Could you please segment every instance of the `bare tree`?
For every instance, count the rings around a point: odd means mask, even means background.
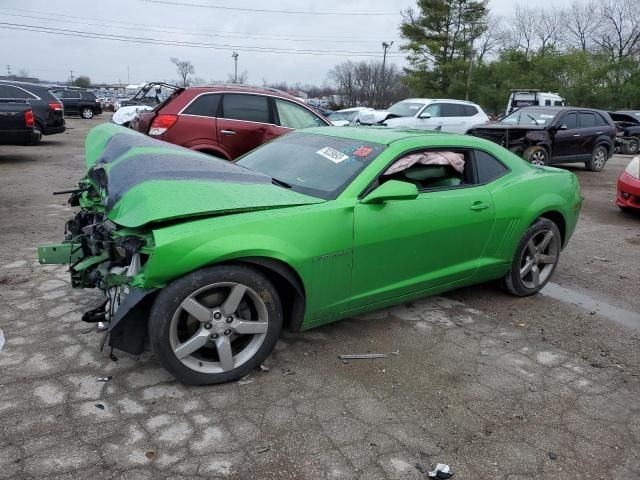
[[[562,39],[562,33],[564,22],[561,12],[554,8],[549,9],[544,9],[537,12],[536,17],[538,25],[534,30],[534,34],[540,45],[540,51],[543,55],[549,48],[558,45]]]
[[[349,60],[336,66],[330,70],[328,76],[335,83],[338,93],[342,96],[342,101],[341,103],[352,106],[357,105],[356,98],[355,75],[355,63]]]
[[[171,57],[170,60],[175,66],[176,64],[177,71],[180,76],[182,80],[182,86],[186,88],[189,84],[189,75],[195,74],[195,69],[193,65],[190,61],[186,60],[181,60],[175,57]]]
[[[527,56],[535,49],[536,31],[538,28],[538,12],[525,6],[518,4],[515,9],[512,26],[510,33],[510,42],[513,47],[523,51]]]
[[[574,0],[569,9],[562,13],[567,41],[580,49],[585,53],[593,43],[594,38],[601,24],[601,18],[598,12],[598,3],[594,0],[590,0],[586,2],[579,0]]]
[[[615,60],[621,60],[632,56],[640,51],[640,16],[637,12],[637,0],[607,0],[602,3],[599,14],[602,18],[602,24],[603,34],[595,39],[595,42]]]
[[[505,45],[507,32],[505,30],[502,17],[496,16],[489,16],[487,20],[487,27],[483,34],[478,39],[476,51],[478,64],[482,63],[486,57],[493,54],[501,47]]]

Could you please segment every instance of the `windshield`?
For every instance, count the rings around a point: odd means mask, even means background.
[[[247,154],[237,161],[237,165],[265,174],[273,178],[277,185],[305,194],[325,199],[335,199],[364,168],[384,150],[387,146],[358,140],[296,132],[279,138]]]
[[[552,122],[556,115],[556,113],[545,110],[533,109],[526,108],[518,110],[501,120],[501,123],[524,125],[548,125]]]
[[[349,111],[347,112],[334,112],[330,114],[327,118],[331,121],[352,121],[356,116],[358,112],[359,111]]]
[[[161,103],[173,93],[178,87],[175,87],[162,84],[147,84],[139,90],[132,99],[134,101],[141,101],[145,103],[151,102],[152,103]]]
[[[410,117],[415,116],[418,112],[426,104],[411,102],[403,101],[395,104],[388,109],[388,112],[398,116],[405,117]]]

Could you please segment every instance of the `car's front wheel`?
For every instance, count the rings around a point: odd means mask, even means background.
[[[82,118],[86,119],[90,119],[93,118],[94,114],[94,112],[92,108],[90,108],[86,107],[81,110],[81,114]]]
[[[547,151],[544,147],[540,146],[534,146],[526,149],[523,154],[523,158],[528,161],[533,165],[542,166],[549,164],[549,156]]]
[[[585,163],[586,168],[592,171],[596,172],[601,171],[604,167],[608,158],[608,152],[605,146],[600,145],[595,147],[593,151],[591,159]]]
[[[640,149],[640,139],[637,137],[630,137],[627,142],[622,144],[621,153],[628,155],[635,155]]]
[[[534,294],[541,290],[551,278],[557,265],[561,248],[561,236],[558,228],[554,222],[545,218],[540,218],[532,224],[522,237],[515,252],[510,270],[504,279],[505,289],[510,293],[517,296],[526,296]]]
[[[278,294],[274,286],[262,273],[249,267],[240,265],[223,265],[201,269],[172,282],[159,293],[151,311],[149,323],[149,334],[151,346],[163,367],[183,383],[203,385],[232,381],[245,375],[260,365],[273,349],[281,331],[282,323],[282,310]]]

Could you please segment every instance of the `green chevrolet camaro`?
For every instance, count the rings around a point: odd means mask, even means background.
[[[108,323],[110,346],[136,355],[150,348],[168,371],[185,384],[210,384],[233,380],[253,370],[270,354],[285,324],[293,331],[304,330],[353,315],[472,284],[501,278],[507,291],[520,296],[537,293],[552,277],[561,250],[574,232],[581,204],[579,185],[573,173],[553,168],[532,166],[496,144],[469,136],[378,128],[318,128],[299,131],[274,140],[231,163],[161,142],[107,123],[90,131],[86,143],[87,174],[71,194],[70,203],[80,210],[66,225],[64,243],[39,247],[40,263],[69,263],[73,287],[102,289],[106,301],[84,314],[84,321]]]

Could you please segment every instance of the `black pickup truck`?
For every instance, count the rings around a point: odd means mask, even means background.
[[[31,106],[25,100],[13,99],[0,99],[0,144],[25,145],[35,145],[39,143],[41,138],[41,134],[40,130],[34,128],[35,124],[33,112]]]

